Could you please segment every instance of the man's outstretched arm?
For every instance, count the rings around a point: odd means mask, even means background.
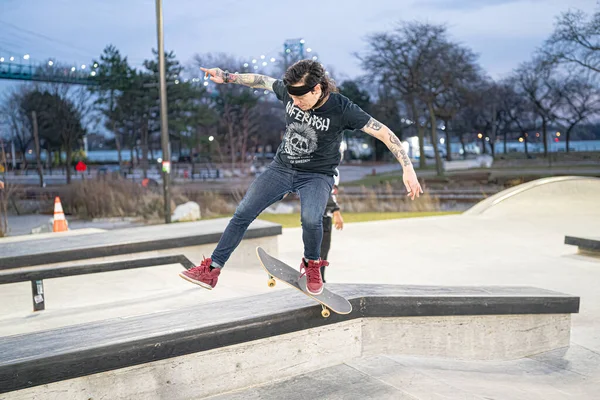
[[[386,126],[372,117],[369,121],[361,130],[370,135],[375,137],[384,143],[400,163],[404,169],[409,168],[413,168],[412,163],[398,137]]]
[[[414,201],[414,196],[418,197],[423,192],[415,172],[411,161],[398,137],[385,125],[373,118],[371,118],[365,126],[361,130],[370,135],[378,139],[384,143],[392,153],[401,165],[403,169],[403,180],[409,195]]]
[[[273,84],[276,80],[268,76],[259,74],[247,73],[242,74],[228,73],[218,68],[207,69],[202,67],[201,70],[205,72],[206,76],[210,76],[210,79],[216,83],[234,83],[258,89],[262,89],[273,90]]]
[[[257,74],[248,73],[246,74],[229,74],[229,82],[244,85],[253,88],[273,90],[273,84],[275,81],[275,79],[268,76]]]

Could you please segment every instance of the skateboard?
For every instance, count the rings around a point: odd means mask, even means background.
[[[330,291],[324,287],[322,293],[318,295],[313,295],[308,292],[306,286],[306,276],[301,276],[300,272],[272,256],[270,256],[262,247],[257,247],[256,251],[260,262],[263,267],[267,272],[269,277],[268,282],[268,287],[274,287],[276,283],[275,279],[280,280],[295,288],[320,303],[322,307],[321,315],[327,319],[330,315],[329,309],[339,314],[349,314],[352,310],[352,306],[348,300],[341,296]]]

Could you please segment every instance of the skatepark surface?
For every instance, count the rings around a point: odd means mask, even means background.
[[[460,215],[346,224],[342,231],[334,231],[326,276],[327,282],[360,283],[384,283],[414,285],[513,285],[533,286],[581,296],[581,312],[572,315],[571,347],[520,359],[504,361],[474,361],[401,356],[391,354],[353,359],[342,364],[292,378],[213,397],[220,399],[364,399],[596,399],[600,391],[600,258],[579,254],[576,248],[563,243],[565,235],[600,236],[600,178],[565,177],[531,182],[493,196]],[[179,278],[177,267],[168,266],[71,277],[45,281],[49,308],[42,313],[31,313],[30,283],[4,285],[0,291],[0,337],[105,319],[147,314],[190,306],[209,307],[212,302],[278,290],[294,290],[281,284],[269,289],[264,271],[260,268],[228,264],[220,277],[218,286],[212,291],[204,290]],[[299,264],[302,253],[301,228],[285,229],[279,239],[279,258],[293,267]],[[200,376],[216,371],[197,371]]]

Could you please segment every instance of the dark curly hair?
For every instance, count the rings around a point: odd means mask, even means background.
[[[288,68],[283,78],[283,82],[286,86],[301,83],[301,82],[308,86],[314,86],[320,83],[322,88],[322,99],[331,93],[338,91],[334,81],[325,73],[325,70],[321,63],[307,59],[298,61]]]

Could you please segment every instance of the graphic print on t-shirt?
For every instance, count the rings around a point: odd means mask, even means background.
[[[291,120],[298,121],[289,123],[283,139],[284,143],[284,150],[288,158],[289,162],[295,164],[309,162],[311,158],[311,154],[318,148],[318,137],[317,130],[324,131],[328,131],[330,124],[330,119],[319,117],[303,111],[297,107],[293,105],[293,102],[289,101],[286,106],[286,111]]]
[[[300,157],[308,156],[316,150],[318,146],[318,138],[315,130],[308,125],[294,122],[287,126],[284,138],[285,142],[285,151],[289,156]]]

